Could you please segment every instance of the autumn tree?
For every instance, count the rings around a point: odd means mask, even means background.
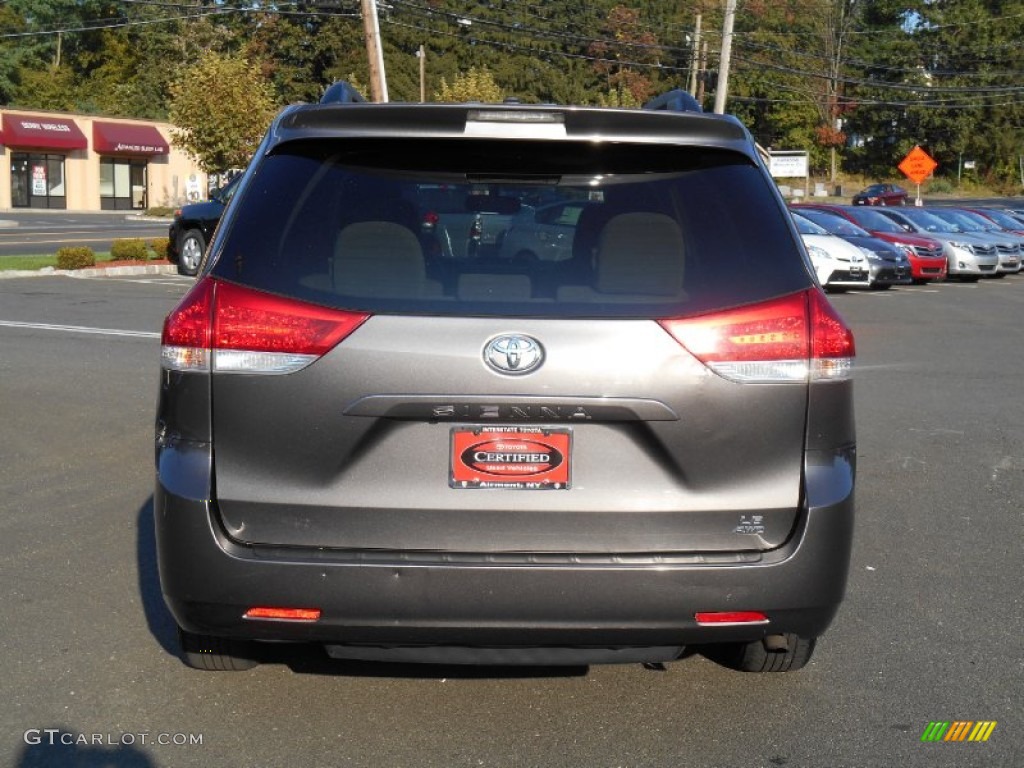
[[[595,59],[593,68],[605,78],[608,91],[629,92],[624,101],[642,103],[652,95],[653,85],[650,77],[643,73],[643,68],[659,63],[658,39],[643,23],[639,10],[618,4],[609,13],[600,31],[602,38],[590,46],[589,52]]]
[[[177,127],[172,132],[172,141],[191,155],[204,170],[210,173],[218,173],[247,165],[275,113],[275,99],[272,90],[257,68],[243,58],[226,56],[213,52],[206,52],[171,85],[170,121]]]

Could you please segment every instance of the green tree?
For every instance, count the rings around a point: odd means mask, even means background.
[[[473,101],[494,103],[501,102],[504,98],[502,91],[494,80],[494,76],[488,70],[471,67],[468,72],[456,75],[450,86],[445,78],[442,78],[440,87],[434,96],[434,101],[447,102],[468,102]]]
[[[204,170],[210,173],[220,173],[232,168],[245,167],[256,149],[275,112],[275,99],[271,88],[256,67],[243,58],[224,56],[211,51],[201,55],[196,64],[186,69],[180,78],[171,85],[170,120],[177,127],[172,132],[172,141],[194,158]]]

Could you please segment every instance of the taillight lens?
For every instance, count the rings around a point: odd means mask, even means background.
[[[162,338],[162,360],[164,367],[173,370],[255,373],[291,373],[304,368],[334,347],[367,319],[368,314],[327,308],[208,278],[199,281],[165,321]]]
[[[663,319],[659,323],[695,357],[724,378],[741,383],[776,383],[841,380],[850,378],[855,350],[852,333],[832,307],[821,291],[815,288],[765,302],[694,317]]]

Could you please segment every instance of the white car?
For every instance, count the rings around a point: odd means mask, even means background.
[[[512,219],[509,227],[500,241],[499,258],[527,261],[565,261],[572,257],[575,232],[582,211],[592,203],[584,199],[568,199],[534,208],[523,206],[518,214]]]
[[[852,287],[870,288],[870,271],[866,257],[858,247],[839,237],[830,233],[822,227],[793,210],[793,219],[807,249],[820,284],[828,290],[842,290]]]

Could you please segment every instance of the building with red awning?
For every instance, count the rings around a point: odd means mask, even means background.
[[[172,125],[161,122],[35,111],[2,109],[0,113],[0,209],[45,208],[87,211],[116,210],[142,210],[155,206],[176,207],[207,190],[207,176],[185,152],[173,146],[170,140]]]

